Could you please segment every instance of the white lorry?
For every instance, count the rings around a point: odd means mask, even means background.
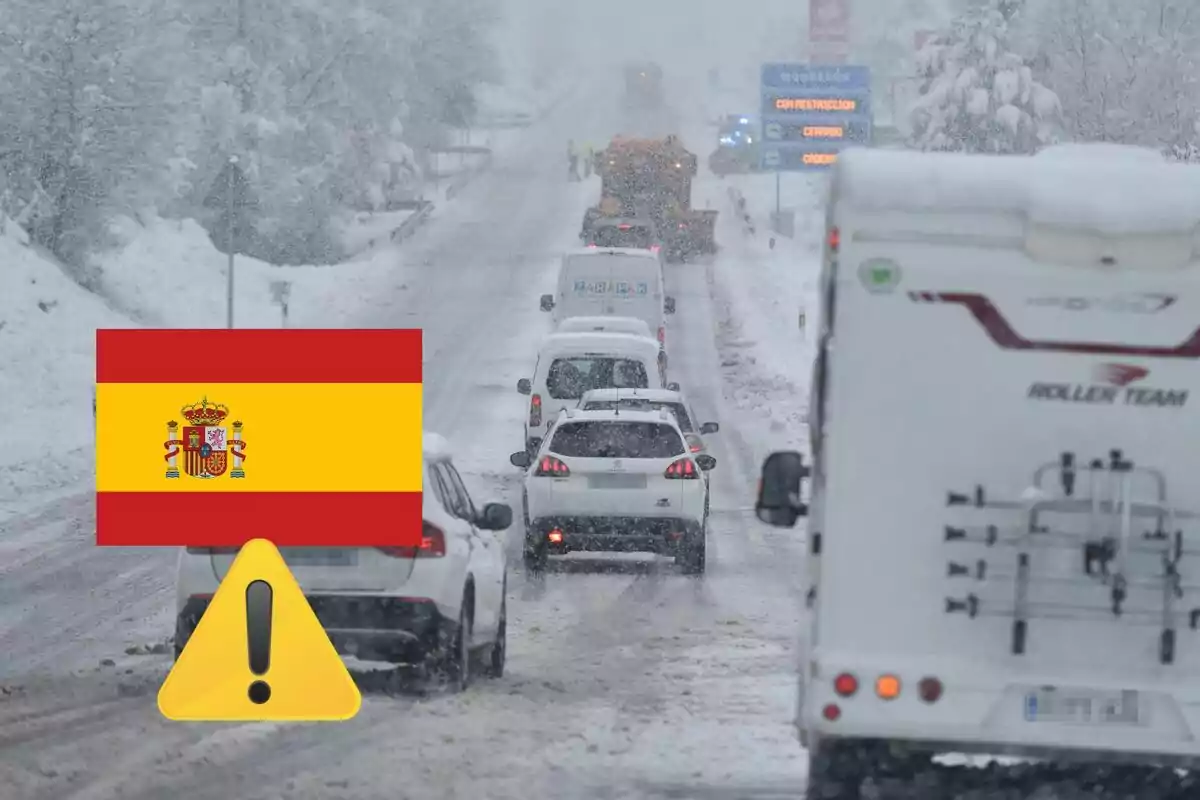
[[[832,174],[821,282],[820,335],[809,408],[811,464],[798,452],[774,452],[765,461],[755,510],[762,522],[786,528],[807,517],[809,619],[797,724],[811,759],[809,797],[857,797],[865,776],[908,774],[935,753],[956,752],[1128,765],[1195,767],[1200,760],[1200,421],[1191,391],[1200,385],[1200,169],[1117,149],[1065,146],[1026,159],[857,149],[844,152]]]

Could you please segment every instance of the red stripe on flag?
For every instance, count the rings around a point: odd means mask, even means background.
[[[97,492],[96,523],[96,544],[102,546],[163,546],[236,547],[256,538],[266,538],[278,546],[331,546],[346,547],[419,546],[422,532],[422,496],[421,492],[333,493],[279,492]]]
[[[106,383],[421,383],[423,354],[420,329],[217,329],[207,330],[163,329],[107,329],[96,331],[96,382]]]

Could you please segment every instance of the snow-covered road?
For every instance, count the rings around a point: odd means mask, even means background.
[[[795,699],[803,536],[762,527],[748,511],[769,419],[733,401],[743,374],[729,367],[728,306],[712,301],[719,263],[671,267],[667,282],[680,307],[669,331],[673,378],[684,383],[702,417],[722,423],[710,446],[717,458],[708,575],[696,580],[649,562],[555,570],[540,581],[527,580],[520,567],[520,523],[510,532],[509,669],[503,680],[480,682],[465,695],[425,697],[368,693],[358,718],[339,725],[179,725],[162,720],[153,699],[171,663],[166,652],[126,652],[127,647],[164,641],[172,629],[173,551],[92,548],[90,486],[56,499],[41,511],[7,522],[0,534],[0,785],[15,787],[15,798],[58,800],[161,798],[562,798],[680,797],[742,799],[796,797],[804,783],[804,760],[790,724]],[[548,328],[536,299],[553,284],[557,253],[574,244],[579,222],[598,185],[564,182],[565,140],[600,142],[615,132],[663,134],[673,119],[633,119],[585,92],[529,131],[529,141],[500,161],[403,248],[392,279],[362,311],[360,325],[424,328],[426,337],[426,427],[449,436],[474,496],[518,503],[517,476],[506,457],[520,445],[524,404],[514,385],[532,366],[535,340]]]

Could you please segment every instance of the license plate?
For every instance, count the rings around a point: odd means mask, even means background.
[[[1047,722],[1090,725],[1139,725],[1139,696],[1137,691],[1105,692],[1056,689],[1044,689],[1028,693],[1025,698],[1024,716],[1027,722]]]
[[[312,547],[308,548],[281,548],[281,553],[289,566],[321,566],[348,567],[357,565],[357,551],[353,549],[327,547]]]
[[[646,487],[646,475],[632,474],[615,473],[589,476],[589,488],[604,489],[642,489]]]

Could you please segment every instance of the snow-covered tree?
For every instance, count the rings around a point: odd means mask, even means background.
[[[1062,99],[1067,132],[1075,139],[1145,145],[1184,150],[1200,141],[1196,129],[1200,107],[1200,7],[1192,0],[1142,0],[1136,3],[1119,0],[1061,0],[1032,6],[1024,28],[1028,49],[1037,55],[1034,62],[1039,77],[1055,90]]]
[[[1020,12],[1020,0],[969,0],[967,9],[953,21],[949,29],[932,37],[917,55],[917,71],[922,83],[920,96],[911,111],[912,145],[920,149],[1014,154],[1031,153],[1062,136],[1061,102],[1053,91],[1034,78],[1033,70],[1024,58],[1010,49],[1010,27]]]

